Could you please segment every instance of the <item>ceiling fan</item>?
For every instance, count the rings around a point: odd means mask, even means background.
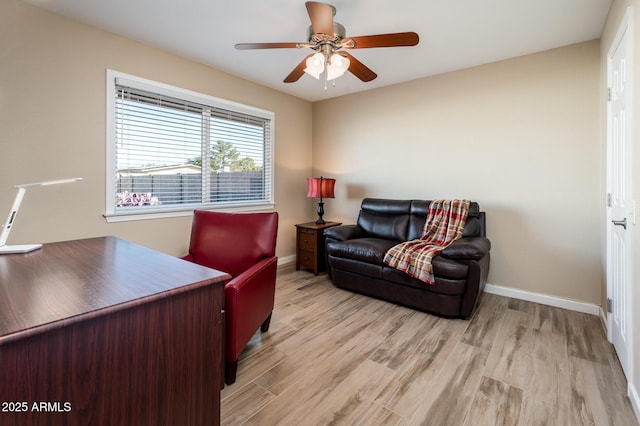
[[[414,32],[393,33],[352,37],[346,37],[345,27],[333,20],[336,10],[333,5],[310,1],[305,3],[311,23],[307,31],[307,42],[253,43],[237,43],[234,48],[241,50],[254,49],[294,48],[309,48],[317,52],[309,55],[302,60],[284,80],[285,83],[297,82],[305,72],[318,80],[321,73],[325,70],[325,90],[327,80],[332,80],[344,74],[347,70],[364,82],[369,82],[376,78],[377,74],[357,59],[342,49],[354,49],[403,46],[414,46],[418,44],[419,38],[418,34]]]

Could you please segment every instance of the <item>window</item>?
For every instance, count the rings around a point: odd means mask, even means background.
[[[246,210],[272,207],[273,141],[273,113],[109,70],[107,74],[107,188],[106,217],[108,221],[130,220],[190,214],[195,208]]]

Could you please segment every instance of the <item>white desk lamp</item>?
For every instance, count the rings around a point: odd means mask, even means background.
[[[18,185],[14,186],[18,191],[3,229],[0,235],[0,254],[19,253],[26,253],[41,248],[43,244],[13,245],[5,245],[16,217],[27,187],[36,186],[45,186],[73,182],[82,180],[82,178],[71,178],[69,179],[64,179]]]

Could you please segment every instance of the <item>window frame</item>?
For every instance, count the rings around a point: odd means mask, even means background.
[[[223,99],[139,77],[113,70],[107,68],[106,87],[106,194],[105,211],[104,216],[108,223],[117,222],[187,216],[191,216],[194,209],[241,212],[242,211],[255,211],[274,210],[274,150],[275,116],[273,112]],[[145,206],[138,211],[131,209],[124,211],[116,211],[115,189],[116,175],[116,86],[118,82],[142,90],[156,94],[227,110],[236,113],[251,115],[270,121],[270,131],[265,141],[265,191],[267,195],[264,200],[252,202],[198,203],[164,206]]]

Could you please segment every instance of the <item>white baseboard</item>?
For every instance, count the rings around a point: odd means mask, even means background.
[[[277,265],[280,266],[287,265],[287,264],[295,262],[296,258],[296,256],[294,255],[289,255],[291,256],[279,257],[278,260]]]
[[[607,316],[602,306],[600,306],[599,309],[599,315],[603,329],[606,335],[608,336],[608,325]]]
[[[633,384],[634,383],[628,382],[628,395],[637,420],[640,422],[640,398],[638,394],[637,390]]]
[[[542,304],[566,309],[598,316],[600,313],[600,306],[595,304],[549,295],[522,290],[490,284],[486,284],[484,291],[488,293]]]

